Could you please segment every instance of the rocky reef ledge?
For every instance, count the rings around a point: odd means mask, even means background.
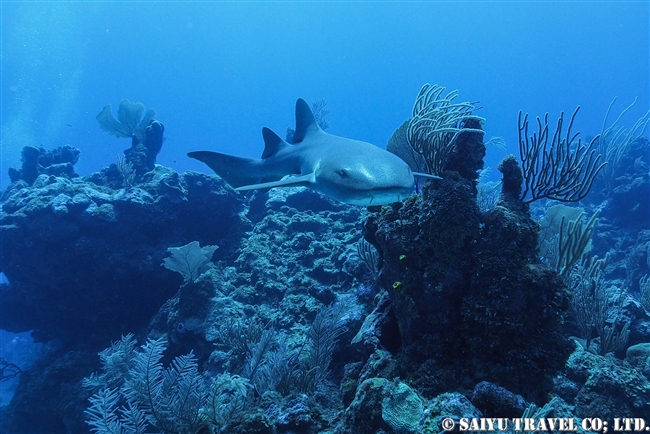
[[[31,187],[18,180],[6,193],[0,217],[0,269],[11,283],[1,289],[3,301],[0,307],[0,328],[13,332],[32,331],[36,340],[66,340],[114,338],[125,331],[136,330],[146,324],[161,304],[176,292],[181,281],[180,276],[162,267],[161,263],[168,247],[179,246],[199,238],[203,243],[219,245],[214,259],[232,258],[243,234],[252,226],[243,213],[244,203],[219,178],[190,171],[182,175],[166,167],[156,166],[154,170],[147,173],[137,187],[114,189],[104,185],[99,173],[84,179],[40,175]]]

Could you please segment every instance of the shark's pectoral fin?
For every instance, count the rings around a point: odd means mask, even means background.
[[[439,176],[429,174],[425,173],[417,172],[412,172],[413,176],[422,177],[432,179],[444,179]]]
[[[277,187],[291,187],[308,186],[314,183],[314,173],[310,173],[305,175],[290,177],[277,181],[256,184],[252,185],[248,185],[236,188],[235,190],[240,191],[259,190],[263,189],[267,189]]]

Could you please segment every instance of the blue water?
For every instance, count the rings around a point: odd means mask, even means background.
[[[157,109],[157,119],[164,123],[166,140],[157,161],[180,172],[191,170],[212,173],[204,164],[186,157],[186,152],[203,149],[259,158],[263,147],[261,127],[268,126],[283,136],[287,127],[294,127],[294,105],[297,98],[328,100],[328,132],[384,146],[395,129],[410,117],[412,105],[420,87],[426,82],[459,90],[459,101],[476,101],[485,120],[486,140],[493,136],[503,137],[508,149],[489,146],[485,164],[494,168],[507,152],[517,154],[517,116],[519,109],[538,117],[549,111],[552,124],[562,110],[572,113],[578,104],[582,107],[575,127],[586,139],[599,133],[607,107],[617,97],[611,111],[616,114],[638,99],[619,124],[628,128],[650,108],[650,2],[159,2],[0,2],[1,107],[0,192],[9,185],[8,168],[19,168],[21,148],[29,144],[49,149],[69,144],[82,150],[76,171],[85,176],[111,164],[132,143],[102,132],[95,118],[106,104],[112,104],[114,113],[124,97]],[[27,334],[16,335],[0,330],[0,356],[27,368],[45,347],[35,345]],[[18,382],[17,378],[0,386],[0,407],[8,403]],[[0,272],[0,287],[8,281]]]
[[[486,137],[503,136],[509,149],[489,148],[485,164],[494,167],[506,152],[517,153],[517,112],[521,109],[537,116],[549,111],[553,120],[561,110],[571,112],[581,104],[577,127],[586,136],[598,134],[608,104],[618,95],[613,111],[617,113],[638,96],[637,104],[629,113],[628,127],[649,108],[649,2],[517,2],[339,3],[285,2],[271,3],[56,2],[2,2],[2,141],[0,189],[8,186],[7,168],[20,166],[20,151],[24,145],[41,145],[48,149],[68,143],[83,151],[76,171],[84,176],[110,164],[131,143],[105,134],[94,118],[110,102],[115,110],[123,97],[155,108],[166,127],[166,140],[157,162],[181,170],[209,171],[202,163],[186,158],[186,151],[202,149],[259,157],[262,149],[261,128],[266,125],[281,134],[294,123],[293,106],[297,97],[328,100],[330,132],[384,146],[395,128],[410,116],[411,107],[421,85],[428,82],[459,90],[459,101],[480,101],[480,115],[486,118]]]

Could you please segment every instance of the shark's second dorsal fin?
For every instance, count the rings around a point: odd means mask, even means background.
[[[265,126],[262,130],[262,134],[265,145],[265,147],[261,157],[263,159],[270,157],[278,153],[282,149],[291,146],[270,129]]]
[[[296,129],[293,136],[293,142],[296,143],[302,142],[306,137],[317,132],[322,131],[316,120],[308,103],[304,99],[300,98],[296,101],[295,113],[296,119]]]

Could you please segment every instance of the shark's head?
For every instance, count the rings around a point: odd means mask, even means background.
[[[355,147],[353,152],[347,153],[344,157],[338,154],[332,158],[325,157],[320,160],[314,172],[313,188],[329,196],[346,203],[365,206],[382,205],[399,201],[413,193],[414,185],[414,178],[410,168],[403,160],[391,153],[367,143],[357,142],[368,146],[362,146],[364,152],[359,152],[359,148]]]

